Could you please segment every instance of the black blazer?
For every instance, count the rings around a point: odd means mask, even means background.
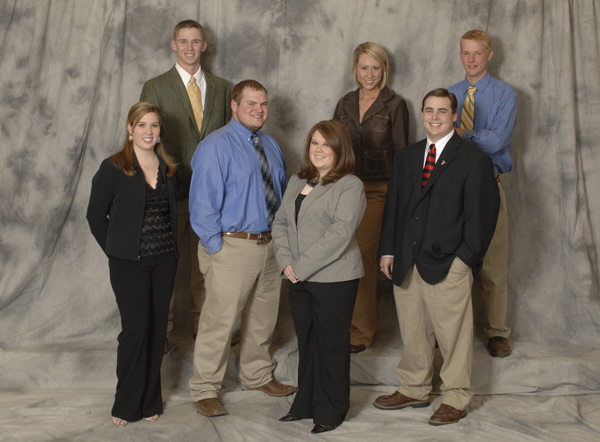
[[[135,261],[139,259],[139,254],[142,228],[145,210],[146,182],[142,171],[134,154],[133,159],[136,172],[134,176],[127,176],[124,172],[113,165],[110,157],[102,162],[92,181],[92,187],[86,216],[92,233],[103,251],[110,256]],[[173,240],[177,255],[177,239],[176,235],[177,221],[177,189],[176,176],[166,177],[167,165],[159,156],[159,171],[166,179],[169,200]]]
[[[438,283],[446,276],[453,260],[457,256],[476,272],[480,270],[484,256],[494,232],[498,215],[500,198],[491,159],[474,145],[462,139],[455,133],[444,149],[425,188],[421,190],[422,174],[426,144],[424,140],[396,152],[386,202],[379,251],[379,255],[394,255],[392,282],[398,286],[402,284],[411,265],[414,261],[422,278],[429,284]]]

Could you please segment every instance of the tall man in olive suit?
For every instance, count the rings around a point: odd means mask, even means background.
[[[177,63],[167,72],[146,82],[141,93],[140,101],[148,101],[158,106],[163,119],[164,129],[161,134],[162,142],[166,150],[177,161],[178,179],[178,213],[177,240],[180,253],[184,250],[189,250],[189,262],[179,261],[178,275],[190,270],[190,289],[193,299],[192,319],[194,338],[197,333],[199,316],[205,297],[204,279],[199,269],[197,253],[199,239],[191,227],[189,219],[188,197],[192,171],[190,163],[198,143],[213,131],[223,126],[231,119],[230,94],[230,86],[227,81],[212,74],[201,68],[201,56],[207,46],[203,27],[195,20],[185,20],[176,25],[171,47],[177,54]],[[172,332],[175,292],[171,300],[167,333]]]

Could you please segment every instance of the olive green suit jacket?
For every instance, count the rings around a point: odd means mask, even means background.
[[[160,109],[163,121],[163,129],[161,133],[161,139],[166,150],[175,160],[178,165],[178,199],[187,199],[188,197],[192,170],[190,164],[193,155],[199,142],[208,134],[228,123],[232,116],[231,107],[230,86],[228,82],[203,70],[206,82],[206,94],[203,115],[202,127],[198,129],[185,86],[175,66],[169,71],[146,82],[141,92],[140,101],[147,101],[153,103]]]

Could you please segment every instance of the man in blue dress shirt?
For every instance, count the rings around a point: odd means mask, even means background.
[[[511,354],[511,348],[508,339],[511,330],[507,325],[507,262],[508,236],[506,199],[501,183],[501,175],[511,171],[512,167],[510,152],[516,122],[517,102],[517,94],[510,86],[490,76],[487,70],[488,63],[492,58],[491,39],[486,32],[479,30],[472,30],[462,35],[460,43],[460,57],[466,73],[465,79],[448,88],[450,92],[454,93],[458,101],[458,117],[455,124],[458,135],[474,144],[490,156],[492,160],[501,198],[501,203],[495,233],[486,255],[479,277],[482,283],[487,319],[485,331],[488,342],[487,347],[490,354],[495,357],[504,357]]]
[[[295,387],[279,383],[272,377],[276,364],[269,351],[270,344],[278,313],[281,279],[274,256],[270,234],[271,222],[281,200],[286,185],[286,164],[281,148],[273,138],[260,131],[268,116],[267,91],[258,81],[246,80],[233,87],[231,104],[233,119],[225,126],[212,133],[200,142],[191,162],[193,172],[190,189],[190,216],[192,227],[201,240],[198,254],[200,266],[206,282],[206,299],[201,313],[194,353],[193,375],[190,381],[191,396],[199,412],[207,417],[227,414],[217,395],[223,381],[229,353],[231,335],[236,323],[241,317],[240,377],[243,390],[260,390],[272,396],[285,396],[295,392]]]

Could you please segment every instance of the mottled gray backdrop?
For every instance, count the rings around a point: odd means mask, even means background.
[[[408,101],[411,143],[425,136],[418,111],[423,95],[432,88],[453,84],[465,76],[458,54],[459,37],[468,29],[479,28],[489,31],[495,46],[490,72],[516,89],[519,97],[518,120],[512,151],[514,170],[503,178],[509,206],[510,242],[509,268],[510,318],[515,346],[556,344],[563,348],[596,349],[600,343],[598,239],[600,224],[600,153],[600,58],[598,28],[599,0],[481,0],[134,0],[126,1],[56,0],[1,0],[0,5],[0,277],[0,388],[78,385],[87,352],[66,356],[65,349],[114,347],[119,319],[109,282],[106,259],[89,232],[85,215],[91,179],[102,159],[117,150],[124,139],[126,110],[138,99],[144,81],[168,70],[176,59],[169,45],[175,23],[191,17],[205,25],[208,43],[202,67],[234,83],[246,78],[259,79],[269,90],[270,114],[266,130],[279,140],[287,156],[290,174],[297,171],[303,139],[314,122],[331,117],[337,100],[354,87],[350,70],[350,54],[357,44],[368,40],[380,43],[392,58],[391,87]],[[63,366],[61,378],[54,373],[52,366]]]

